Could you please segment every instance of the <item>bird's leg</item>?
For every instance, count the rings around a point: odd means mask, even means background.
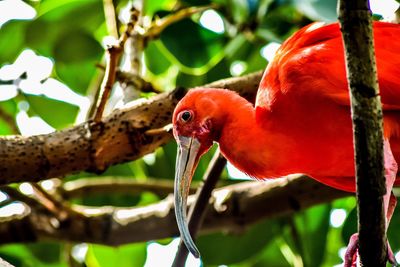
[[[384,160],[386,187],[386,193],[384,196],[384,206],[386,214],[386,230],[387,230],[397,202],[396,198],[392,192],[393,185],[396,179],[398,167],[396,162],[391,151],[389,141],[385,139],[384,142]],[[358,247],[358,233],[354,233],[350,238],[348,246],[345,254],[344,263],[344,267],[354,267],[356,266]],[[395,266],[398,266],[394,256],[389,243],[387,244],[388,252],[387,258],[389,262]]]

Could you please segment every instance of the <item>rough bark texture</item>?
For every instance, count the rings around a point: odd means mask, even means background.
[[[154,151],[159,146],[169,141],[173,137],[167,132],[149,136],[144,133],[148,130],[163,127],[171,122],[172,113],[176,104],[187,91],[183,89],[178,89],[172,92],[160,94],[148,100],[137,102],[131,102],[122,109],[118,109],[98,123],[91,121],[66,130],[44,135],[26,137],[20,136],[14,136],[0,137],[0,184],[28,181],[36,181],[48,178],[63,176],[80,171],[101,172],[111,165],[134,160]],[[206,87],[226,88],[236,91],[251,101],[254,100],[262,72],[258,72],[246,76],[221,80],[205,86]]]
[[[386,266],[386,253],[387,255],[385,220],[383,197],[386,192],[384,172],[383,149],[382,110],[379,94],[374,52],[371,14],[367,0],[346,1],[342,0],[339,6],[339,19],[341,24],[346,54],[347,72],[351,95],[351,105],[353,125],[356,169],[359,237],[359,254],[363,266]]]
[[[0,219],[0,244],[19,242],[29,242],[52,239],[79,242],[88,242],[115,245],[159,239],[178,235],[174,212],[174,205],[172,196],[160,202],[149,206],[132,208],[118,208],[106,207],[100,208],[74,207],[81,213],[69,213],[69,216],[62,221],[58,220],[38,203],[29,203],[29,207],[23,214]],[[241,231],[246,227],[255,222],[267,218],[288,215],[316,204],[324,203],[351,194],[333,189],[304,176],[288,176],[290,177],[264,182],[251,181],[219,188],[214,191],[206,209],[207,210],[200,233],[219,231]],[[188,201],[189,208],[194,202],[195,198],[192,194]]]

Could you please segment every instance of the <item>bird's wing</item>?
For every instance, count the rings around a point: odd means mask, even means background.
[[[300,30],[282,44],[275,57],[270,63],[265,72],[259,88],[256,104],[258,110],[267,109],[273,109],[275,102],[279,102],[280,96],[294,90],[297,95],[314,94],[321,96],[325,96],[341,105],[349,106],[349,96],[347,83],[342,39],[338,23],[326,25],[319,23],[314,23]],[[374,37],[381,98],[384,110],[400,110],[400,25],[382,22],[374,22]]]

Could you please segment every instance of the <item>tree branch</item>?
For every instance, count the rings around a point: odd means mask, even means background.
[[[113,0],[103,0],[103,7],[105,16],[105,20],[107,28],[108,34],[112,36],[116,39],[118,39],[119,38],[117,22],[117,18],[114,5]]]
[[[165,28],[166,28],[172,24],[189,17],[195,14],[203,12],[209,9],[215,8],[218,6],[214,4],[209,4],[211,5],[190,7],[179,10],[161,19],[157,18],[154,20],[148,29],[146,29],[145,34],[146,41],[157,38]]]
[[[101,172],[111,165],[134,160],[154,151],[158,147],[171,140],[172,135],[165,132],[153,135],[147,135],[146,131],[163,127],[171,122],[172,113],[176,104],[187,93],[182,88],[172,92],[160,94],[150,99],[131,102],[123,108],[116,110],[102,121],[97,123],[90,121],[69,129],[44,135],[26,137],[20,136],[12,136],[0,137],[0,185],[14,182],[33,181],[62,176],[80,171]],[[204,86],[211,87],[232,89],[251,101],[254,100],[262,72],[257,72],[246,76],[226,79],[215,82]]]
[[[173,197],[169,197],[158,203],[143,207],[127,208],[104,207],[100,208],[91,208],[76,206],[75,210],[81,211],[80,217],[70,213],[68,218],[59,224],[52,223],[54,217],[32,207],[29,213],[11,218],[0,218],[0,243],[23,242],[53,239],[76,242],[88,242],[115,245],[159,239],[178,235],[174,213]],[[214,191],[206,209],[205,220],[199,233],[207,233],[217,231],[241,231],[248,226],[260,220],[279,216],[288,215],[311,206],[331,201],[351,194],[333,189],[306,177],[293,175],[285,178],[261,182],[253,181],[227,186]],[[195,196],[190,196],[188,202],[189,206],[193,205]]]
[[[100,122],[102,117],[105,106],[111,92],[112,87],[114,84],[116,75],[116,71],[118,66],[120,57],[123,51],[125,43],[131,34],[137,21],[139,13],[133,8],[131,11],[131,16],[130,20],[127,25],[127,29],[124,32],[119,39],[117,44],[109,46],[106,51],[107,62],[104,79],[101,88],[101,94],[94,118],[94,120],[96,123]]]
[[[70,199],[89,195],[100,194],[123,193],[130,194],[141,193],[145,191],[148,191],[153,193],[160,197],[165,197],[174,192],[174,184],[172,180],[160,179],[146,179],[146,181],[139,181],[125,178],[111,177],[103,177],[99,178],[93,177],[91,178],[85,178],[74,181],[67,182],[58,189],[60,195],[65,199]],[[195,193],[198,186],[198,183],[192,183],[190,189],[191,194]]]
[[[373,42],[372,21],[368,0],[347,1],[341,0],[339,7],[339,19],[341,24],[346,56],[348,82],[350,89],[355,155],[358,214],[359,250],[360,258],[363,266],[386,266],[387,253],[386,226],[385,212],[383,198],[386,192],[384,169],[383,147],[382,110],[379,94]]]

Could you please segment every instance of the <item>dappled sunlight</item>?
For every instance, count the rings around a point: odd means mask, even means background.
[[[162,245],[158,243],[154,242],[149,243],[147,247],[147,257],[146,262],[144,266],[147,267],[155,267],[153,266],[162,267],[170,267],[174,259],[180,241],[177,237],[170,242],[170,243],[166,245]],[[196,267],[201,266],[201,260],[194,258],[190,253],[185,265],[187,267]]]
[[[36,10],[29,5],[23,1],[19,0],[4,0],[0,1],[0,30],[2,26],[2,25],[9,21],[10,20],[28,20],[33,19],[36,15]]]
[[[332,227],[337,228],[341,227],[345,221],[347,214],[346,210],[344,209],[334,209],[331,211],[330,218],[330,223]]]
[[[18,201],[15,201],[11,203],[4,206],[0,207],[0,219],[3,218],[5,218],[13,216],[19,216],[24,215],[29,213],[30,209],[27,205],[23,203]]]
[[[200,18],[200,23],[203,27],[208,29],[217,33],[224,33],[225,29],[223,21],[221,17],[216,11],[212,10],[207,10],[202,13],[202,14]]]

